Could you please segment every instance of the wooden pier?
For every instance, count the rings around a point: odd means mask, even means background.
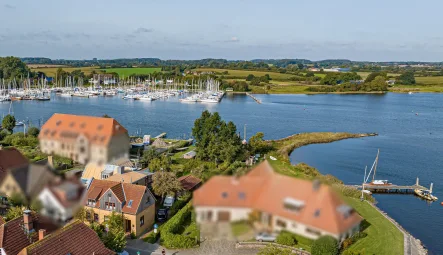
[[[155,137],[155,139],[162,138],[166,137],[167,133],[165,132],[163,133],[162,133],[159,135]]]
[[[261,104],[261,100],[258,99],[249,93],[247,91],[246,94],[247,95],[250,97],[259,104]]]
[[[427,190],[427,188],[419,184],[419,180],[417,177],[416,183],[412,185],[406,185],[386,184],[380,185],[368,183],[364,184],[364,190],[367,190],[372,192],[373,193],[390,193],[409,194],[413,194],[415,189],[420,189]],[[361,190],[362,189],[362,185],[349,185],[347,186],[354,187]]]

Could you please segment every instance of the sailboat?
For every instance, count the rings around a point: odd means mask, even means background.
[[[378,164],[379,154],[380,150],[378,149],[377,155],[371,169],[370,173],[368,174],[368,178],[372,170],[374,170],[374,171],[371,183],[369,184],[374,185],[392,185],[392,183],[389,183],[388,180],[375,180],[376,172]]]

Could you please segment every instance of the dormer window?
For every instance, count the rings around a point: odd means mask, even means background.
[[[97,202],[93,199],[88,199],[88,206],[90,206],[95,207],[96,203]]]
[[[130,200],[128,203],[127,207],[131,208],[133,203],[133,200]]]
[[[284,206],[285,209],[292,212],[298,212],[303,208],[305,204],[304,201],[299,200],[292,198],[289,197],[285,198],[283,202]]]
[[[227,198],[228,197],[228,193],[227,192],[223,192],[222,194],[222,198]]]

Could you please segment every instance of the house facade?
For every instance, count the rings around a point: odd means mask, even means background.
[[[103,180],[97,180],[93,179],[88,189],[85,205],[85,209],[87,210],[87,218],[95,222],[102,223],[107,221],[112,212],[121,213],[125,219],[124,227],[126,232],[131,233],[131,232],[138,236],[147,230],[152,228],[155,220],[155,199],[153,195],[146,186]]]
[[[130,145],[128,133],[126,129],[118,123],[115,119],[111,118],[72,115],[66,114],[59,114],[55,113],[43,126],[39,135],[40,147],[42,151],[47,154],[54,154],[70,158],[75,161],[84,164],[88,162],[95,162],[98,164],[104,164],[122,158],[128,158]]]
[[[219,222],[230,222],[250,219],[252,216],[255,220],[255,226],[261,230],[278,232],[284,230],[312,239],[316,239],[325,235],[333,236],[338,240],[343,240],[359,231],[362,218],[350,207],[327,185],[323,185],[316,181],[313,182],[276,174],[268,162],[264,161],[258,165],[247,174],[241,177],[217,176],[212,178],[201,187],[193,193],[193,201],[198,223]]]

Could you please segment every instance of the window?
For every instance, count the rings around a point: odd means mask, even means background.
[[[128,208],[132,207],[133,200],[130,200],[128,203],[127,207],[130,207]]]
[[[227,198],[228,197],[228,193],[227,192],[223,192],[222,195],[223,198]]]
[[[238,197],[239,195],[239,199],[244,200],[246,199],[246,194],[243,192],[239,192]]]
[[[140,219],[140,226],[143,226],[144,224],[144,216],[141,216]]]
[[[310,228],[306,228],[306,232],[313,235],[319,236],[321,235],[320,231],[315,230]]]
[[[85,147],[81,146],[83,147],[80,147],[80,151],[81,153],[85,153]]]
[[[100,221],[99,220],[98,214],[94,213],[94,221],[96,222]]]
[[[108,210],[115,210],[115,203],[107,202],[105,202],[105,208]]]
[[[276,225],[282,228],[286,228],[286,222],[279,219],[276,220]]]
[[[92,207],[95,207],[96,203],[95,200],[91,199],[88,199],[88,205]]]
[[[146,204],[149,204],[151,200],[151,198],[148,194],[146,201]]]
[[[62,150],[63,149],[65,149],[65,144],[63,142],[61,145]]]
[[[320,215],[320,209],[317,209],[314,213],[314,217],[319,217]]]

